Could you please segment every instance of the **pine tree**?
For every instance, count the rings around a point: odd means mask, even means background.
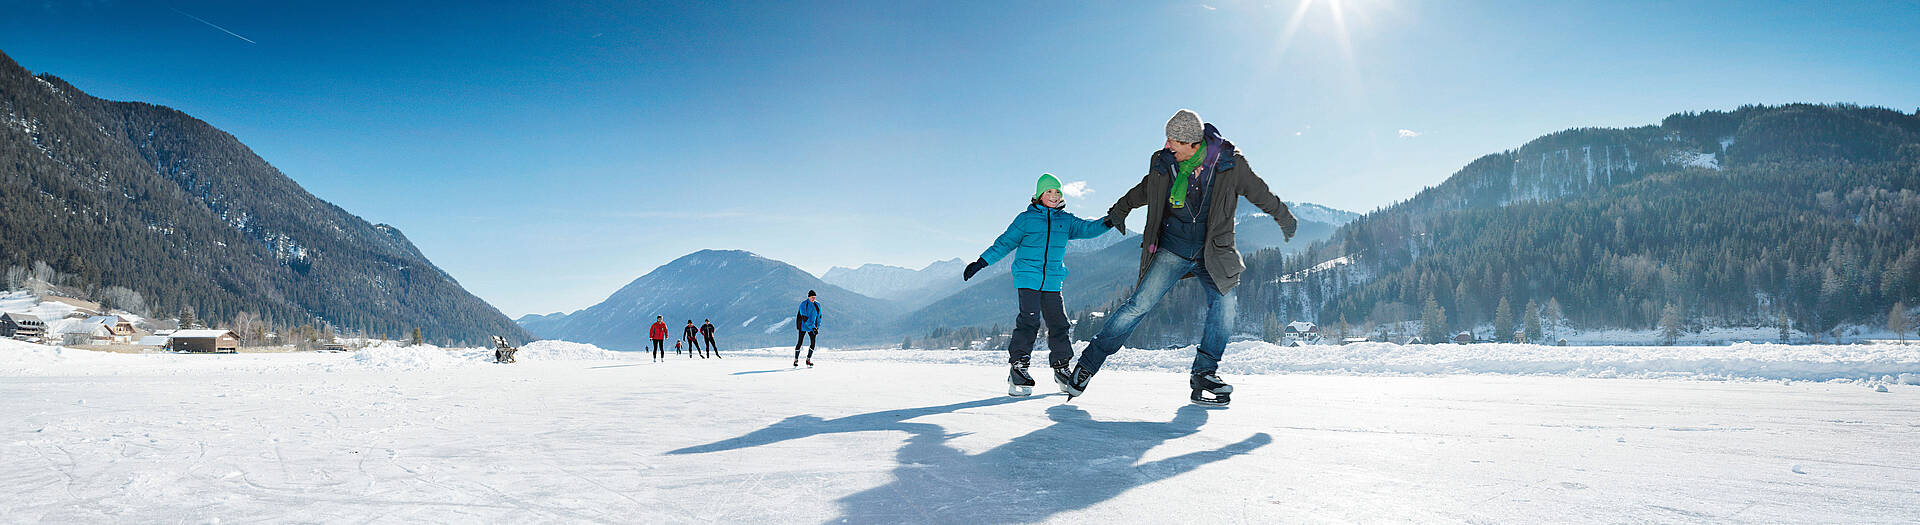
[[[182,311],[180,321],[180,327],[183,329],[196,329],[200,328],[199,323],[192,308],[187,308]]]
[[[1445,309],[1439,306],[1433,295],[1429,294],[1425,302],[1422,317],[1422,339],[1429,344],[1437,344],[1446,341],[1446,318]]]
[[[1550,298],[1545,308],[1544,314],[1545,320],[1545,326],[1543,332],[1543,336],[1548,337],[1552,336],[1555,332],[1556,328],[1564,321],[1564,313],[1559,301],[1555,298]]]
[[[903,340],[901,344],[900,349],[904,350],[911,349],[912,345],[912,340],[911,336],[906,336]]]
[[[1524,336],[1528,342],[1545,343],[1544,336],[1540,320],[1540,312],[1536,301],[1530,300],[1526,306],[1523,315],[1523,326]]]
[[[1778,329],[1778,337],[1780,342],[1784,344],[1790,342],[1790,322],[1785,308],[1784,307],[1779,310],[1777,323]]]
[[[1670,303],[1665,307],[1659,323],[1665,345],[1674,345],[1682,331],[1684,319],[1680,309],[1677,305]]]
[[[1514,321],[1509,298],[1501,297],[1494,315],[1494,341],[1510,342],[1514,329]]]
[[[1262,328],[1262,339],[1269,343],[1280,344],[1284,336],[1284,330],[1277,320],[1276,316],[1269,312],[1265,317]]]
[[[421,329],[417,327],[413,328],[411,346],[419,346],[423,344],[423,339]]]
[[[1907,328],[1907,315],[1906,308],[1903,302],[1896,302],[1889,312],[1888,326],[1889,330],[1896,333],[1903,345],[1905,342],[1905,335]]]

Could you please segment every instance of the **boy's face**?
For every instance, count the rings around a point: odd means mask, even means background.
[[[1063,203],[1063,197],[1058,189],[1047,189],[1041,196],[1041,201],[1043,205],[1052,208],[1059,208]]]

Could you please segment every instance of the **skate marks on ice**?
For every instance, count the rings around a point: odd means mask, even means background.
[[[1045,410],[1051,424],[977,454],[967,454],[949,442],[968,433],[953,433],[939,425],[910,421],[919,417],[1032,400],[1038,397],[998,397],[938,406],[875,412],[828,420],[809,415],[795,416],[737,438],[675,450],[668,454],[716,453],[833,433],[895,431],[910,434],[905,445],[898,450],[892,482],[838,499],[842,514],[826,523],[1025,523],[1043,521],[1059,513],[1087,508],[1135,488],[1187,473],[1207,464],[1250,453],[1273,442],[1271,436],[1260,432],[1226,446],[1140,463],[1149,451],[1168,442],[1197,434],[1212,410],[1190,404],[1179,407],[1169,421],[1100,421],[1074,405],[1054,405]]]
[[[779,368],[760,370],[754,370],[734,372],[728,375],[738,376],[770,373],[787,372],[802,370],[813,367],[800,368],[798,367],[783,367]]]

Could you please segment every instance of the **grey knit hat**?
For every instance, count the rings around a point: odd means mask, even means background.
[[[1203,141],[1203,124],[1196,112],[1188,109],[1179,109],[1166,124],[1166,134],[1168,139],[1185,143],[1195,143]]]

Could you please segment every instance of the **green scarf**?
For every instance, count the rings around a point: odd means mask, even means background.
[[[1206,155],[1207,144],[1203,141],[1193,155],[1187,160],[1178,162],[1176,169],[1176,176],[1170,193],[1169,200],[1170,205],[1177,209],[1185,206],[1190,176],[1203,161]]]

